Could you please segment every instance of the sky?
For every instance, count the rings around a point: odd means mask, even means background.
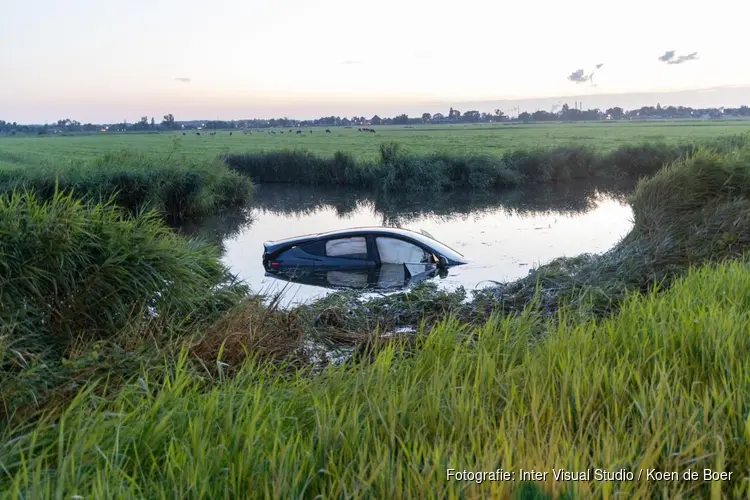
[[[53,122],[63,118],[99,123],[173,114],[177,120],[277,117],[311,118],[326,115],[391,115],[456,102],[508,101],[559,96],[594,95],[710,88],[722,86],[750,85],[750,65],[745,63],[746,25],[750,3],[739,0],[714,0],[694,8],[679,0],[637,0],[606,2],[599,0],[527,0],[523,2],[416,0],[383,0],[364,2],[345,0],[129,0],[125,2],[95,0],[38,0],[34,2],[0,0],[0,119],[29,123]],[[671,65],[658,59],[670,50],[676,51],[671,61],[695,52],[695,59]],[[594,80],[576,84],[567,77],[579,69]]]

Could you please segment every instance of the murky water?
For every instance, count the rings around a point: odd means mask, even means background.
[[[444,278],[433,278],[442,286],[452,288],[461,285],[468,289],[489,284],[488,280],[505,281],[525,276],[534,267],[558,257],[607,251],[632,228],[632,210],[621,195],[631,188],[631,184],[596,188],[587,183],[569,183],[551,187],[540,187],[489,194],[452,193],[443,195],[386,197],[348,190],[272,185],[260,187],[253,204],[244,211],[183,226],[182,231],[222,242],[224,262],[256,291],[273,293],[287,287],[284,302],[288,305],[311,300],[330,292],[327,288],[286,282],[266,275],[261,260],[264,241],[358,226],[393,226],[416,230],[425,229],[438,240],[464,254],[471,263],[451,268]]]

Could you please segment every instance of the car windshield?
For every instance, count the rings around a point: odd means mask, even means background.
[[[456,261],[461,261],[465,260],[464,256],[460,253],[446,245],[436,240],[418,232],[412,232],[411,237],[429,247],[433,249],[438,253],[445,256],[447,258]]]

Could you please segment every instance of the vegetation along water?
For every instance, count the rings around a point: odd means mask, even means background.
[[[543,126],[512,129],[523,141],[462,150],[415,145],[419,135],[439,132],[410,130],[411,140],[395,141],[401,130],[367,148],[280,146],[269,152],[269,141],[203,149],[187,141],[216,139],[178,134],[0,139],[0,496],[4,498],[162,498],[424,497],[426,490],[445,498],[522,497],[747,497],[750,493],[750,373],[746,368],[750,347],[750,151],[748,135],[664,129],[647,143],[635,124],[615,129]],[[386,223],[396,187],[433,197],[458,196],[466,189],[491,197],[517,186],[533,189],[581,177],[602,190],[614,179],[629,179],[637,186],[627,195],[633,218],[631,230],[606,252],[562,257],[529,269],[523,277],[473,290],[440,288],[430,281],[406,291],[368,298],[346,290],[290,308],[235,279],[212,235],[201,240],[173,230],[166,223],[225,213],[242,223],[274,200],[253,198],[257,183],[276,182],[365,188]],[[582,471],[586,469],[732,472],[728,481],[533,481],[447,481],[446,471],[554,470]],[[632,133],[626,141],[575,141],[577,133]],[[247,259],[258,259],[260,249],[248,248]],[[452,133],[469,138],[473,132],[458,128]],[[543,136],[567,135],[564,143]]]

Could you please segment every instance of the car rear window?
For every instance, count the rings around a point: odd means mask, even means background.
[[[325,243],[326,256],[331,257],[352,259],[363,260],[367,260],[368,256],[366,238],[364,237],[351,237],[347,238],[328,239]]]
[[[315,242],[308,243],[300,246],[299,248],[305,252],[309,254],[322,257],[326,257],[325,245],[323,241],[313,241]]]

